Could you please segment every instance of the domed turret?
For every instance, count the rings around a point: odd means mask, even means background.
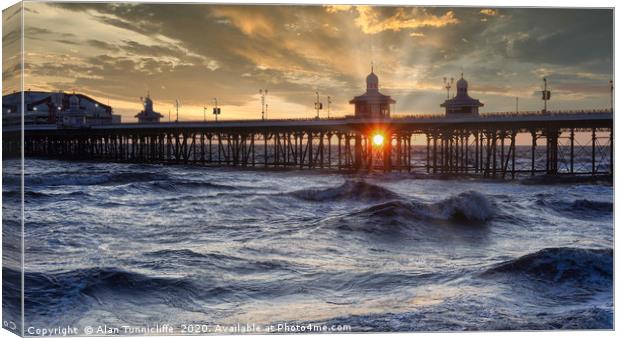
[[[147,112],[153,112],[153,102],[150,97],[151,96],[147,96],[144,101],[144,110]]]
[[[374,72],[374,65],[371,64],[371,73],[367,76],[366,81],[367,87],[367,91],[378,91],[378,85],[379,81],[377,76]]]
[[[366,92],[362,95],[354,97],[354,98],[348,102],[355,105],[355,116],[361,118],[390,118],[390,105],[396,102],[389,96],[381,94],[378,89],[379,82],[378,77],[374,72],[374,68],[371,63],[371,73],[366,78],[366,83],[367,87]]]
[[[375,72],[371,72],[367,77],[366,80],[367,86],[367,90],[378,90],[378,77],[373,73]]]
[[[456,84],[457,86],[457,96],[460,96],[467,95],[468,83],[464,78],[463,75],[463,73],[461,73],[461,79],[458,80]]]
[[[135,116],[138,120],[139,123],[159,123],[163,115],[155,111],[153,107],[153,101],[150,97],[150,93],[147,92],[147,96],[144,98],[140,98],[142,101],[144,109],[139,113]]]
[[[461,78],[456,82],[457,89],[457,93],[455,97],[448,99],[439,106],[446,108],[446,116],[478,116],[480,107],[485,105],[478,100],[468,96],[468,82],[464,78],[461,72]]]

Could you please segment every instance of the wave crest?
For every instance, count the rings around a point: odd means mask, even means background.
[[[487,276],[502,275],[512,275],[523,274],[533,279],[555,283],[572,281],[592,285],[603,283],[611,283],[613,272],[613,249],[589,249],[565,247],[547,248],[499,264],[485,271],[483,275]]]
[[[300,199],[311,201],[328,201],[348,199],[351,200],[375,200],[398,199],[398,195],[390,190],[377,185],[372,184],[362,181],[347,180],[347,181],[338,187],[322,189],[305,189],[292,192],[288,194]]]
[[[356,212],[355,215],[364,215],[370,217],[377,217],[388,218],[397,216],[417,219],[454,221],[471,222],[485,222],[491,219],[495,213],[493,204],[485,195],[475,191],[467,191],[457,195],[435,203],[429,204],[414,202],[392,201],[372,206],[361,211]]]
[[[551,209],[562,214],[569,213],[578,216],[579,218],[603,216],[613,212],[613,202],[602,201],[598,201],[587,199],[578,199],[571,202],[570,201],[556,200],[550,200],[543,198],[539,198],[536,202],[537,205]]]
[[[495,214],[495,207],[489,198],[483,194],[476,191],[467,191],[455,196],[453,196],[434,205],[434,208],[441,217],[445,219],[453,219],[463,221],[468,221],[485,222],[491,219]]]

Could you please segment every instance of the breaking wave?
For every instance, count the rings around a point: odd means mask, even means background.
[[[548,248],[500,263],[484,272],[484,276],[503,275],[525,275],[534,280],[556,283],[573,282],[585,285],[610,285],[613,277],[613,249],[589,249],[565,247]]]
[[[403,217],[419,219],[471,222],[485,222],[491,219],[495,214],[494,206],[487,196],[475,191],[467,191],[457,195],[435,203],[428,204],[417,202],[392,201],[372,206],[361,211],[356,212],[355,215],[362,215],[373,218],[376,217],[384,218],[397,217]]]
[[[295,191],[288,194],[303,200],[314,201],[351,200],[376,200],[399,199],[398,195],[388,189],[362,181],[347,180],[346,182],[339,186],[334,188],[320,189],[306,189]]]

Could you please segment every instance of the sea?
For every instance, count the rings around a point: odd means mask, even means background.
[[[25,159],[24,329],[64,327],[122,329],[104,333],[137,335],[158,333],[155,328],[173,329],[175,334],[297,332],[352,332],[613,329],[613,185],[610,181],[499,180],[465,177],[450,179],[404,173],[345,173],[305,170],[261,170],[172,165],[89,162]],[[20,317],[20,160],[3,160],[3,318]]]

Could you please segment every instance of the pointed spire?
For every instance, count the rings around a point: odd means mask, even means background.
[[[374,61],[371,61],[371,73],[374,73]]]

